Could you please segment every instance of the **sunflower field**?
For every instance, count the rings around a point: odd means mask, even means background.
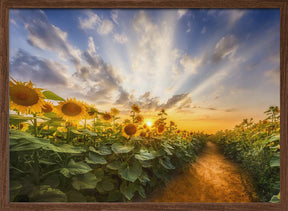
[[[213,139],[221,146],[225,155],[229,158],[240,163],[243,168],[254,180],[257,193],[260,201],[273,202],[280,202],[280,109],[276,106],[271,106],[268,110],[264,112],[267,116],[267,118],[254,124],[253,119],[245,119],[232,130],[221,131],[214,135]]]
[[[9,134],[10,160],[10,202],[117,202],[140,201],[147,197],[156,189],[164,186],[175,173],[179,172],[188,164],[196,160],[197,153],[206,143],[207,135],[200,133],[194,133],[177,129],[176,123],[172,121],[167,122],[167,113],[163,109],[156,114],[158,119],[151,125],[144,123],[144,117],[141,113],[141,108],[135,104],[131,106],[130,118],[122,121],[119,117],[120,111],[116,108],[112,108],[108,111],[98,111],[94,105],[90,105],[74,98],[64,99],[51,91],[37,88],[30,82],[22,82],[11,79],[9,97],[10,97]],[[267,140],[267,146],[276,150],[277,141]]]

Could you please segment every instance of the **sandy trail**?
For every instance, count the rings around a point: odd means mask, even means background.
[[[191,164],[191,167],[184,171],[184,173],[178,175],[169,182],[165,188],[154,193],[151,201],[158,202],[248,202],[257,201],[250,178],[242,172],[236,164],[226,159],[215,144],[209,141],[195,163]]]

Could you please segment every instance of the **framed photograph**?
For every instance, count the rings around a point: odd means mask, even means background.
[[[288,210],[287,159],[287,125],[288,1],[263,1],[194,0],[166,1],[134,0],[122,1],[87,0],[77,1],[1,0],[1,73],[0,77],[1,85],[1,171],[0,176],[1,210],[51,210],[103,210],[280,210]]]

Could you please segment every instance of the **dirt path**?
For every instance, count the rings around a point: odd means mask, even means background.
[[[249,202],[257,200],[252,189],[251,181],[247,175],[243,174],[237,165],[226,159],[215,144],[211,142],[208,142],[202,153],[199,156],[196,163],[191,164],[191,167],[183,173],[177,176],[171,181],[167,185],[164,189],[157,192],[153,195],[152,201],[157,202]]]

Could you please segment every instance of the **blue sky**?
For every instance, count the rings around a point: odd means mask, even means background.
[[[104,111],[117,106],[125,116],[133,103],[139,104],[147,117],[152,118],[154,111],[164,107],[170,114],[170,118],[177,121],[182,128],[213,131],[232,127],[244,118],[252,117],[256,120],[264,118],[263,112],[271,105],[279,105],[280,101],[279,59],[280,51],[280,14],[278,9],[249,9],[245,10],[235,9],[160,9],[121,9],[117,10],[105,9],[90,10],[86,9],[12,9],[10,13],[10,47],[10,75],[20,81],[31,81],[38,87],[48,89],[55,92],[64,98],[73,97],[96,105],[99,109]]]

